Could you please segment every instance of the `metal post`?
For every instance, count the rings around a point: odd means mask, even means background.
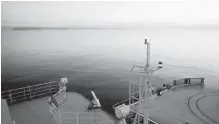
[[[139,66],[133,65],[132,69],[132,71],[134,67],[136,67],[143,68],[144,70],[145,75],[146,77],[145,82],[143,81],[145,77],[143,77],[142,81],[140,78],[140,84],[141,82],[140,87],[143,88],[139,90],[140,94],[139,97],[143,96],[141,97],[143,98],[139,98],[140,100],[140,112],[143,113],[144,117],[143,116],[144,120],[144,124],[148,124],[148,118],[149,114],[147,109],[149,108],[149,88],[148,84],[150,84],[150,76],[152,76],[152,73],[157,70],[163,67],[161,66],[162,62],[157,63],[159,64],[157,69],[153,70],[150,69],[150,43],[147,42],[147,39],[145,39],[145,43],[147,46],[147,53],[146,62],[145,66]],[[131,83],[131,88],[129,89],[131,93],[132,93],[132,88],[134,91],[134,85],[133,88]],[[138,124],[141,122],[137,122]],[[129,96],[131,97],[132,94]],[[141,69],[140,72],[141,74]],[[142,103],[141,101],[142,99]],[[135,119],[136,121],[136,118]]]
[[[143,112],[141,111],[142,109],[142,89],[141,91],[142,87],[142,83],[141,74],[140,75],[140,79],[139,92],[139,102],[140,108],[140,112]]]
[[[94,108],[94,113],[92,113],[93,115],[93,120],[94,124],[97,123],[94,121],[96,121],[95,117],[96,113],[96,110]]]
[[[134,94],[134,88],[135,86],[132,82],[131,86],[132,84],[132,90],[131,95],[132,97],[133,92]],[[132,104],[134,102],[133,98],[131,97],[131,98]]]
[[[16,124],[15,119],[14,121],[13,119],[12,124]]]
[[[25,86],[24,88],[24,98],[26,99]]]
[[[12,105],[12,100],[13,102],[11,95],[11,91],[9,89],[9,96],[10,102]]]
[[[144,122],[146,124],[148,124],[148,118],[149,114],[147,110],[144,110],[146,114],[146,117],[144,118],[146,118]]]
[[[77,112],[77,124],[79,124],[79,120],[78,117],[79,117]]]
[[[147,84],[148,80],[146,78],[146,82],[145,86],[146,90],[145,91],[146,93],[145,94],[144,107],[144,124],[148,124],[148,113],[146,109],[145,111],[145,106],[149,105],[148,104],[148,89]]]
[[[31,100],[32,95],[31,97],[31,91],[30,86],[28,86],[29,90],[30,96],[29,96]]]
[[[131,102],[131,96],[130,98],[131,94],[131,74],[129,77],[129,106]]]
[[[92,113],[92,124],[95,124],[93,123],[94,121],[94,117]]]
[[[50,92],[51,94],[52,83],[50,83]]]
[[[60,124],[62,124],[62,122],[61,113],[59,109],[57,108],[58,109],[58,113]]]
[[[147,43],[147,41],[145,38],[145,43],[147,46],[147,56],[146,71],[146,76],[145,91],[145,97],[144,104],[145,102],[144,107],[147,105],[147,107],[149,103],[148,98],[148,88],[149,78],[149,74],[150,60],[150,43]],[[148,111],[144,110],[144,124],[148,124]]]
[[[150,43],[148,43],[150,42],[146,43],[147,47],[147,60],[146,67],[149,67],[150,65]]]

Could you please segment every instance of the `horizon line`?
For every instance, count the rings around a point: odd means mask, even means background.
[[[196,24],[198,25],[161,25],[155,26],[157,25],[138,26],[9,26],[1,25],[1,28],[16,30],[64,30],[81,29],[147,29],[151,28],[156,29],[156,28],[160,29],[164,28],[169,29],[174,29],[176,28],[185,29],[183,28],[188,29],[219,29],[219,25],[214,25],[204,24],[206,25],[200,24]]]

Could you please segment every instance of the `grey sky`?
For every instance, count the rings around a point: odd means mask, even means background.
[[[177,2],[166,2],[168,1],[160,2],[153,2],[149,1],[145,2],[38,2],[2,2],[2,25],[5,26],[61,26],[84,27],[90,27],[88,26],[96,27],[100,26],[107,27],[115,27],[151,25],[152,24],[178,24],[182,25],[193,24],[208,24],[219,25],[219,4],[218,0],[177,0]]]

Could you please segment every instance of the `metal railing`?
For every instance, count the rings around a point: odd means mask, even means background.
[[[75,122],[74,124],[114,124],[113,121],[112,121],[101,113],[99,112],[89,113],[91,112],[62,112],[60,113],[61,123],[59,124],[73,124],[73,122]]]
[[[113,109],[115,109],[115,108],[120,106],[121,105],[125,104],[126,105],[132,106],[139,103],[138,99],[137,101],[136,99],[132,104],[128,104],[131,102],[128,102],[132,99],[129,99],[122,101],[113,105]],[[126,117],[126,120],[131,123],[134,123],[134,119],[137,112],[135,110],[131,109],[131,113]],[[151,124],[160,124],[155,121],[149,118],[148,119],[148,123]],[[143,118],[142,120],[143,116],[143,115],[139,113],[138,113],[140,118],[140,120],[141,118],[143,123]]]
[[[60,111],[59,107],[55,105],[55,104],[51,102],[50,105],[50,113],[54,120],[59,124],[61,124],[61,120]]]
[[[187,78],[183,79],[175,80],[173,82],[173,85],[171,89],[175,88],[176,87],[184,86],[194,84],[203,84],[204,82],[204,78]],[[135,99],[133,102],[132,102],[129,101],[133,99],[130,98],[130,99],[124,100],[117,103],[113,105],[113,109],[114,109],[119,106],[125,104],[125,105],[129,105],[131,103],[131,104],[136,103],[139,101]],[[160,93],[162,93],[167,90],[163,89],[165,90]],[[136,97],[134,98],[138,98],[138,96],[134,95]],[[152,96],[156,94],[154,94],[149,95]],[[131,94],[132,95],[133,97],[133,94]]]
[[[185,79],[174,80],[173,82],[173,86],[181,85],[188,84],[204,84],[204,82],[205,78],[183,78]]]
[[[64,88],[59,89],[59,91],[51,97],[49,101],[52,103],[58,108],[63,104],[63,102],[66,98],[66,87],[62,87]]]
[[[50,113],[54,120],[59,124],[113,124],[113,122],[108,118],[101,113],[97,112],[92,113],[88,112],[62,112],[61,109],[60,109],[66,99],[66,86],[62,86],[64,87],[60,87],[58,92],[54,94],[50,99],[49,97],[50,109]]]
[[[141,123],[143,124],[144,118],[144,116],[140,113],[133,112],[135,111],[133,109],[132,111],[126,118],[126,120],[128,123],[135,124],[135,118],[137,113],[138,115],[138,117]],[[148,124],[160,124],[158,122],[151,120],[153,119],[148,118]]]
[[[1,92],[1,96],[2,98],[7,100],[8,104],[13,104],[18,102],[22,102],[26,100],[30,100],[36,98],[42,97],[47,95],[54,94],[51,98],[50,98],[52,102],[50,102],[50,113],[51,115],[58,124],[74,124],[75,121],[75,124],[113,124],[113,122],[108,118],[101,113],[97,112],[92,113],[86,112],[62,112],[60,111],[60,107],[64,102],[66,98],[66,87],[62,88],[60,88],[60,82],[56,81],[51,81],[51,82],[34,85],[18,88],[5,91]],[[54,98],[55,102],[53,100]]]
[[[114,104],[112,108],[115,109],[115,108],[124,104],[127,105],[135,104],[139,102],[139,96],[138,92],[134,92],[136,93],[131,94],[130,98],[126,100],[121,101],[115,104]],[[156,95],[154,93],[152,94],[153,93],[149,94],[149,100],[152,96],[153,98],[153,95]]]
[[[204,83],[204,78],[183,78],[185,79],[174,80],[173,82],[173,86],[169,89],[175,89],[173,88],[189,85],[198,85],[196,84],[203,85]],[[133,94],[131,94],[130,98],[126,100],[124,100],[113,105],[113,109],[115,109],[115,108],[120,106],[124,104],[127,105],[132,106],[139,103],[139,101],[138,96],[133,97],[132,98]],[[125,117],[130,121],[132,122],[130,123],[134,123],[134,121],[135,116],[133,116],[133,114],[136,115],[136,113],[133,109],[133,112],[129,114],[129,116]],[[149,118],[149,124],[158,124],[158,123],[154,121]],[[167,91],[167,89],[162,89],[161,94]],[[144,118],[143,117],[143,116],[140,112],[140,117]],[[151,94],[152,97],[155,94]]]
[[[57,99],[58,96],[60,101],[58,102],[59,106],[55,105],[54,102],[51,102],[50,105],[50,113],[51,115],[58,124],[113,124],[113,122],[108,118],[101,113],[99,112],[89,113],[91,112],[62,112],[60,109],[61,104],[62,106],[64,99],[65,101],[66,95],[67,94],[60,94],[61,90],[60,91],[53,95],[53,98],[55,95]]]
[[[24,87],[13,89],[1,92],[1,97],[4,99],[6,99],[8,104],[12,104],[29,100],[36,98],[42,97],[56,92],[59,90],[59,82],[55,81],[50,81],[52,82],[45,83],[34,85],[32,85]]]
[[[132,106],[136,104],[139,104],[139,98],[138,100],[139,96],[137,95],[134,96],[136,97],[130,97],[129,99],[125,100],[122,101],[113,105],[113,109],[115,109],[115,108],[120,106],[124,104],[130,106]],[[131,109],[132,112],[130,113],[129,114],[126,118],[126,120],[130,123],[135,123],[134,121],[136,113],[137,113],[135,110]],[[148,119],[148,123],[151,124],[160,124],[155,121],[149,118]],[[144,121],[143,116],[143,115],[139,113],[138,112],[139,116],[138,116],[141,121],[142,119],[142,124],[143,124],[143,119]]]
[[[58,107],[54,104],[52,103],[54,102],[51,102],[50,107],[50,113],[51,115],[58,124],[115,124],[112,121],[101,113],[99,112],[90,113],[88,112],[64,112],[60,111],[59,107]]]

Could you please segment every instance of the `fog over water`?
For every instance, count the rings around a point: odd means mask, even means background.
[[[59,80],[60,77],[66,76],[69,80],[68,89],[79,92],[88,97],[89,90],[94,90],[105,108],[110,108],[115,103],[128,97],[128,73],[133,64],[145,64],[146,49],[144,43],[146,37],[151,44],[151,66],[155,68],[158,61],[162,61],[164,68],[156,72],[152,80],[155,84],[171,83],[175,79],[179,79],[185,77],[205,77],[207,86],[217,88],[219,88],[219,64],[219,53],[217,40],[219,42],[219,29],[179,29],[175,28],[169,29],[95,29],[49,30],[14,30],[2,28],[2,88],[7,89],[10,84],[29,84],[40,83],[53,80]]]

